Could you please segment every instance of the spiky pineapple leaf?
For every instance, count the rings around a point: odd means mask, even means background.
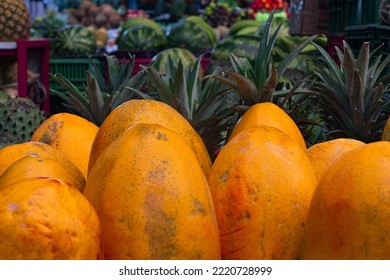
[[[94,119],[94,123],[102,123],[104,117],[101,113],[101,109],[103,108],[104,104],[104,100],[97,81],[93,75],[88,71],[86,73],[86,79],[87,85],[86,90],[86,94],[89,101],[89,109]]]
[[[324,62],[326,63],[329,68],[330,75],[334,77],[340,87],[344,87],[343,76],[343,74],[341,70],[337,64],[324,48],[321,47],[321,46],[314,42],[312,42],[312,43],[324,58]]]
[[[264,82],[268,78],[270,70],[272,51],[276,41],[278,35],[282,25],[280,23],[275,32],[271,36],[271,28],[275,10],[273,10],[270,14],[266,22],[264,32],[261,38],[260,46],[259,46],[255,62],[255,69],[254,69],[256,76],[256,85],[257,89],[263,88]]]

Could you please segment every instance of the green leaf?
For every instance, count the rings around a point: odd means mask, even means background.
[[[310,43],[314,43],[313,40],[319,35],[313,35],[304,41],[297,47],[291,52],[290,52],[288,56],[283,59],[278,66],[277,69],[278,76],[281,77],[285,74],[284,73],[293,60],[297,57],[304,48]],[[319,45],[315,44],[319,47],[321,46]]]
[[[175,108],[175,102],[168,86],[167,85],[159,75],[157,71],[152,67],[148,67],[146,70],[150,78],[155,85],[157,91],[162,101],[170,105]]]
[[[87,85],[87,89],[86,91],[87,97],[89,101],[89,105],[91,113],[98,124],[99,125],[101,125],[103,121],[105,116],[102,116],[101,111],[104,105],[103,97],[96,79],[95,78],[88,70],[86,73]]]

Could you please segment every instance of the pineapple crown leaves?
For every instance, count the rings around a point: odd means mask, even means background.
[[[285,95],[286,92],[275,91],[280,80],[279,78],[283,76],[285,71],[298,54],[311,42],[318,36],[314,35],[305,40],[289,54],[276,66],[272,63],[272,56],[274,49],[282,24],[278,25],[275,31],[271,35],[271,28],[274,15],[273,10],[264,25],[259,25],[258,32],[262,33],[261,39],[254,66],[251,64],[247,58],[239,58],[233,54],[229,54],[229,60],[232,66],[232,71],[227,71],[224,73],[227,77],[223,76],[211,75],[209,77],[219,80],[238,92],[242,97],[245,104],[248,107],[256,103],[268,101],[273,102],[274,97],[281,94]]]
[[[133,88],[128,88],[143,98],[159,100],[168,104],[181,114],[193,127],[205,142],[210,155],[213,159],[214,152],[220,144],[224,142],[224,132],[232,128],[236,121],[234,111],[228,109],[229,104],[234,97],[229,94],[224,94],[228,89],[223,84],[216,80],[202,78],[201,61],[203,55],[200,55],[194,63],[184,67],[180,59],[176,65],[169,56],[164,74],[159,74],[156,69],[150,66],[144,68],[149,77],[150,86],[148,91],[144,92]],[[221,73],[221,69],[217,67],[213,72],[214,74]]]
[[[319,52],[321,56],[321,60],[315,61],[316,69],[315,75],[318,80],[313,88],[312,94],[319,96],[325,101],[328,114],[332,116],[332,125],[335,127],[330,131],[330,135],[341,135],[345,137],[357,138],[363,141],[370,142],[377,138],[380,133],[380,128],[384,126],[385,120],[383,114],[389,104],[389,100],[384,100],[384,93],[388,90],[390,83],[390,74],[382,75],[383,71],[390,61],[390,55],[383,60],[381,55],[374,56],[378,48],[370,53],[369,43],[367,42],[362,45],[357,57],[354,56],[353,52],[348,43],[344,41],[343,46],[344,53],[338,48],[335,48],[340,62],[339,66],[322,47],[314,43],[313,44]],[[325,68],[323,62],[325,62]]]
[[[126,87],[141,87],[145,79],[145,74],[142,70],[133,76],[134,56],[129,54],[130,59],[121,65],[117,58],[111,55],[106,55],[107,66],[108,70],[108,81],[105,79],[104,72],[97,64],[90,59],[90,65],[93,70],[86,70],[86,81],[85,90],[81,91],[70,81],[61,74],[57,73],[52,75],[53,79],[57,81],[68,93],[63,94],[55,90],[50,90],[56,95],[63,100],[63,105],[71,112],[81,116],[99,126],[100,126],[111,111],[126,101],[134,98],[134,94]]]
[[[141,97],[147,99],[158,99],[166,103],[175,109],[189,121],[193,124],[199,124],[202,120],[214,117],[216,112],[220,113],[227,109],[227,105],[220,97],[222,90],[220,90],[220,84],[202,79],[201,66],[201,61],[204,54],[196,58],[195,62],[184,67],[180,59],[176,65],[169,55],[164,74],[160,74],[152,67],[146,67],[145,70],[148,75],[153,86],[153,90],[157,92],[157,98],[149,93],[145,93],[139,90],[131,89]]]

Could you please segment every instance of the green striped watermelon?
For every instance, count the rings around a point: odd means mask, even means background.
[[[78,25],[67,25],[58,31],[57,36],[53,40],[51,44],[51,48],[55,54],[60,55],[82,55],[95,53],[97,48],[96,39],[94,35],[92,30],[86,27]]]
[[[170,56],[174,64],[177,64],[180,58],[184,67],[192,63],[195,63],[196,59],[196,57],[193,53],[186,49],[180,48],[170,48],[162,51],[158,53],[152,58],[151,65],[153,67],[160,73],[164,73],[165,72],[165,68],[168,63],[168,57]]]
[[[162,36],[165,36],[164,32],[162,28],[158,23],[151,19],[143,17],[133,17],[124,22],[120,27],[119,34],[116,40],[117,43],[119,44],[121,38],[123,34],[126,30],[131,28],[135,26],[148,26],[155,30],[154,31]]]
[[[184,19],[172,25],[168,28],[167,35],[167,39],[168,47],[174,48],[175,47],[187,49],[193,52],[197,52],[202,51],[209,49],[213,47],[213,42],[208,33],[201,25],[197,23],[192,21],[188,21]]]
[[[251,35],[229,35],[223,39],[218,42],[212,51],[212,58],[218,60],[227,60],[230,53],[232,53],[239,57],[246,57],[249,61],[254,63],[257,55],[258,49],[260,45],[261,39],[259,36]]]
[[[157,51],[161,50],[164,46],[166,41],[165,35],[158,32],[153,28],[149,26],[145,25],[135,25],[123,31],[118,42],[118,49],[122,51]]]

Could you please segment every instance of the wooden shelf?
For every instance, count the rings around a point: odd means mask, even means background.
[[[49,83],[49,41],[46,39],[38,39],[36,40],[17,40],[16,43],[12,42],[6,42],[0,44],[0,56],[15,56],[17,60],[17,72],[18,76],[17,80],[18,88],[18,93],[20,97],[28,97],[28,72],[29,50],[35,49],[40,51],[39,55],[40,65],[40,76],[41,82],[47,92],[45,101],[41,105],[41,109],[49,113],[50,111]]]

